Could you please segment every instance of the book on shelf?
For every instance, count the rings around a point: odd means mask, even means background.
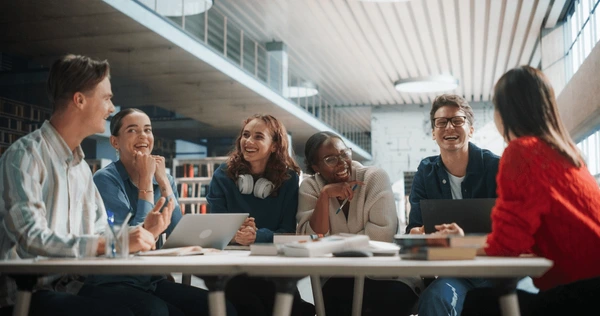
[[[298,257],[311,257],[328,255],[335,252],[364,249],[369,247],[369,237],[365,235],[345,234],[338,234],[329,236],[321,238],[283,244],[283,252],[285,256]]]
[[[416,247],[400,248],[400,256],[402,259],[415,260],[470,260],[475,259],[477,250],[475,247],[448,247],[414,246]]]
[[[180,247],[161,249],[141,252],[136,255],[141,256],[183,256],[198,255],[202,255],[208,252],[213,252],[213,249],[205,249],[199,246],[189,246],[185,247]]]
[[[455,235],[418,234],[397,234],[394,237],[394,242],[402,248],[417,247],[455,247],[476,248],[480,248],[484,247],[488,236],[484,234],[477,234],[461,236]]]

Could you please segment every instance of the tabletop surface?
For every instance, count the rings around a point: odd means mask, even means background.
[[[304,276],[314,274],[325,276],[353,276],[362,275],[388,277],[427,276],[486,277],[540,276],[552,266],[552,261],[543,258],[527,257],[512,258],[502,257],[478,257],[472,260],[425,261],[417,260],[402,260],[398,256],[357,258],[321,257],[304,258],[277,256],[250,256],[248,251],[222,251],[224,252],[203,255],[171,257],[150,257],[132,256],[127,259],[90,258],[80,259],[57,258],[43,259],[8,260],[0,261],[0,273],[23,274],[151,274],[180,273],[202,275],[228,275],[244,273],[259,276]]]

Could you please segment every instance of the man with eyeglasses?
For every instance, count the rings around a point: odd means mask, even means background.
[[[469,141],[474,131],[474,112],[465,99],[457,95],[443,94],[434,100],[430,114],[432,129],[432,136],[440,148],[440,155],[428,157],[422,160],[415,175],[409,199],[411,206],[406,233],[415,234],[423,234],[424,230],[420,206],[420,200],[425,199],[447,199],[496,198],[496,176],[498,169],[499,157],[488,150],[481,149]],[[430,283],[420,297],[418,314],[422,316],[433,315],[461,315],[462,306],[468,290],[480,287],[493,286],[489,280],[477,278],[439,278]]]

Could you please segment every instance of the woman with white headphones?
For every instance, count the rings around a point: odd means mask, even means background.
[[[250,213],[249,217],[242,225],[234,237],[235,242],[242,245],[249,245],[255,243],[272,243],[274,233],[295,233],[300,169],[296,162],[289,154],[287,132],[284,126],[274,116],[257,114],[246,119],[227,161],[216,170],[210,184],[207,196],[210,213]],[[275,283],[264,278],[237,276],[229,280],[226,290],[227,299],[233,303],[239,315],[272,315],[275,293]],[[315,315],[314,305],[302,300],[297,290],[292,310],[292,315]]]

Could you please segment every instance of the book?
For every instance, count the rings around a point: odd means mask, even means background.
[[[422,247],[418,247],[401,248],[400,252],[400,256],[402,259],[415,260],[473,260],[476,256],[477,248],[473,247],[432,247],[426,246]]]
[[[394,242],[402,248],[419,247],[455,247],[478,248],[484,247],[487,239],[487,235],[467,235],[463,236],[453,235],[418,234],[399,234],[394,236]]]
[[[371,252],[375,256],[395,256],[399,254],[400,247],[393,243],[377,241],[369,241],[369,244],[367,248],[361,249]]]
[[[338,234],[329,236],[305,241],[300,241],[283,244],[283,252],[285,256],[298,257],[311,257],[328,255],[334,252],[338,252],[352,250],[361,250],[369,247],[369,237],[365,235],[343,234]]]
[[[270,243],[256,243],[250,245],[250,255],[253,256],[276,256],[283,253],[282,250],[282,244]]]
[[[305,235],[291,234],[280,233],[278,234],[274,234],[273,237],[273,243],[278,244],[288,243],[292,242],[301,241],[305,241],[318,238],[322,238],[324,236],[320,234],[312,235],[303,234]]]
[[[170,248],[141,252],[136,255],[141,256],[182,256],[199,255],[203,255],[206,251],[210,252],[210,249],[204,249],[199,246],[189,246],[183,247]]]

